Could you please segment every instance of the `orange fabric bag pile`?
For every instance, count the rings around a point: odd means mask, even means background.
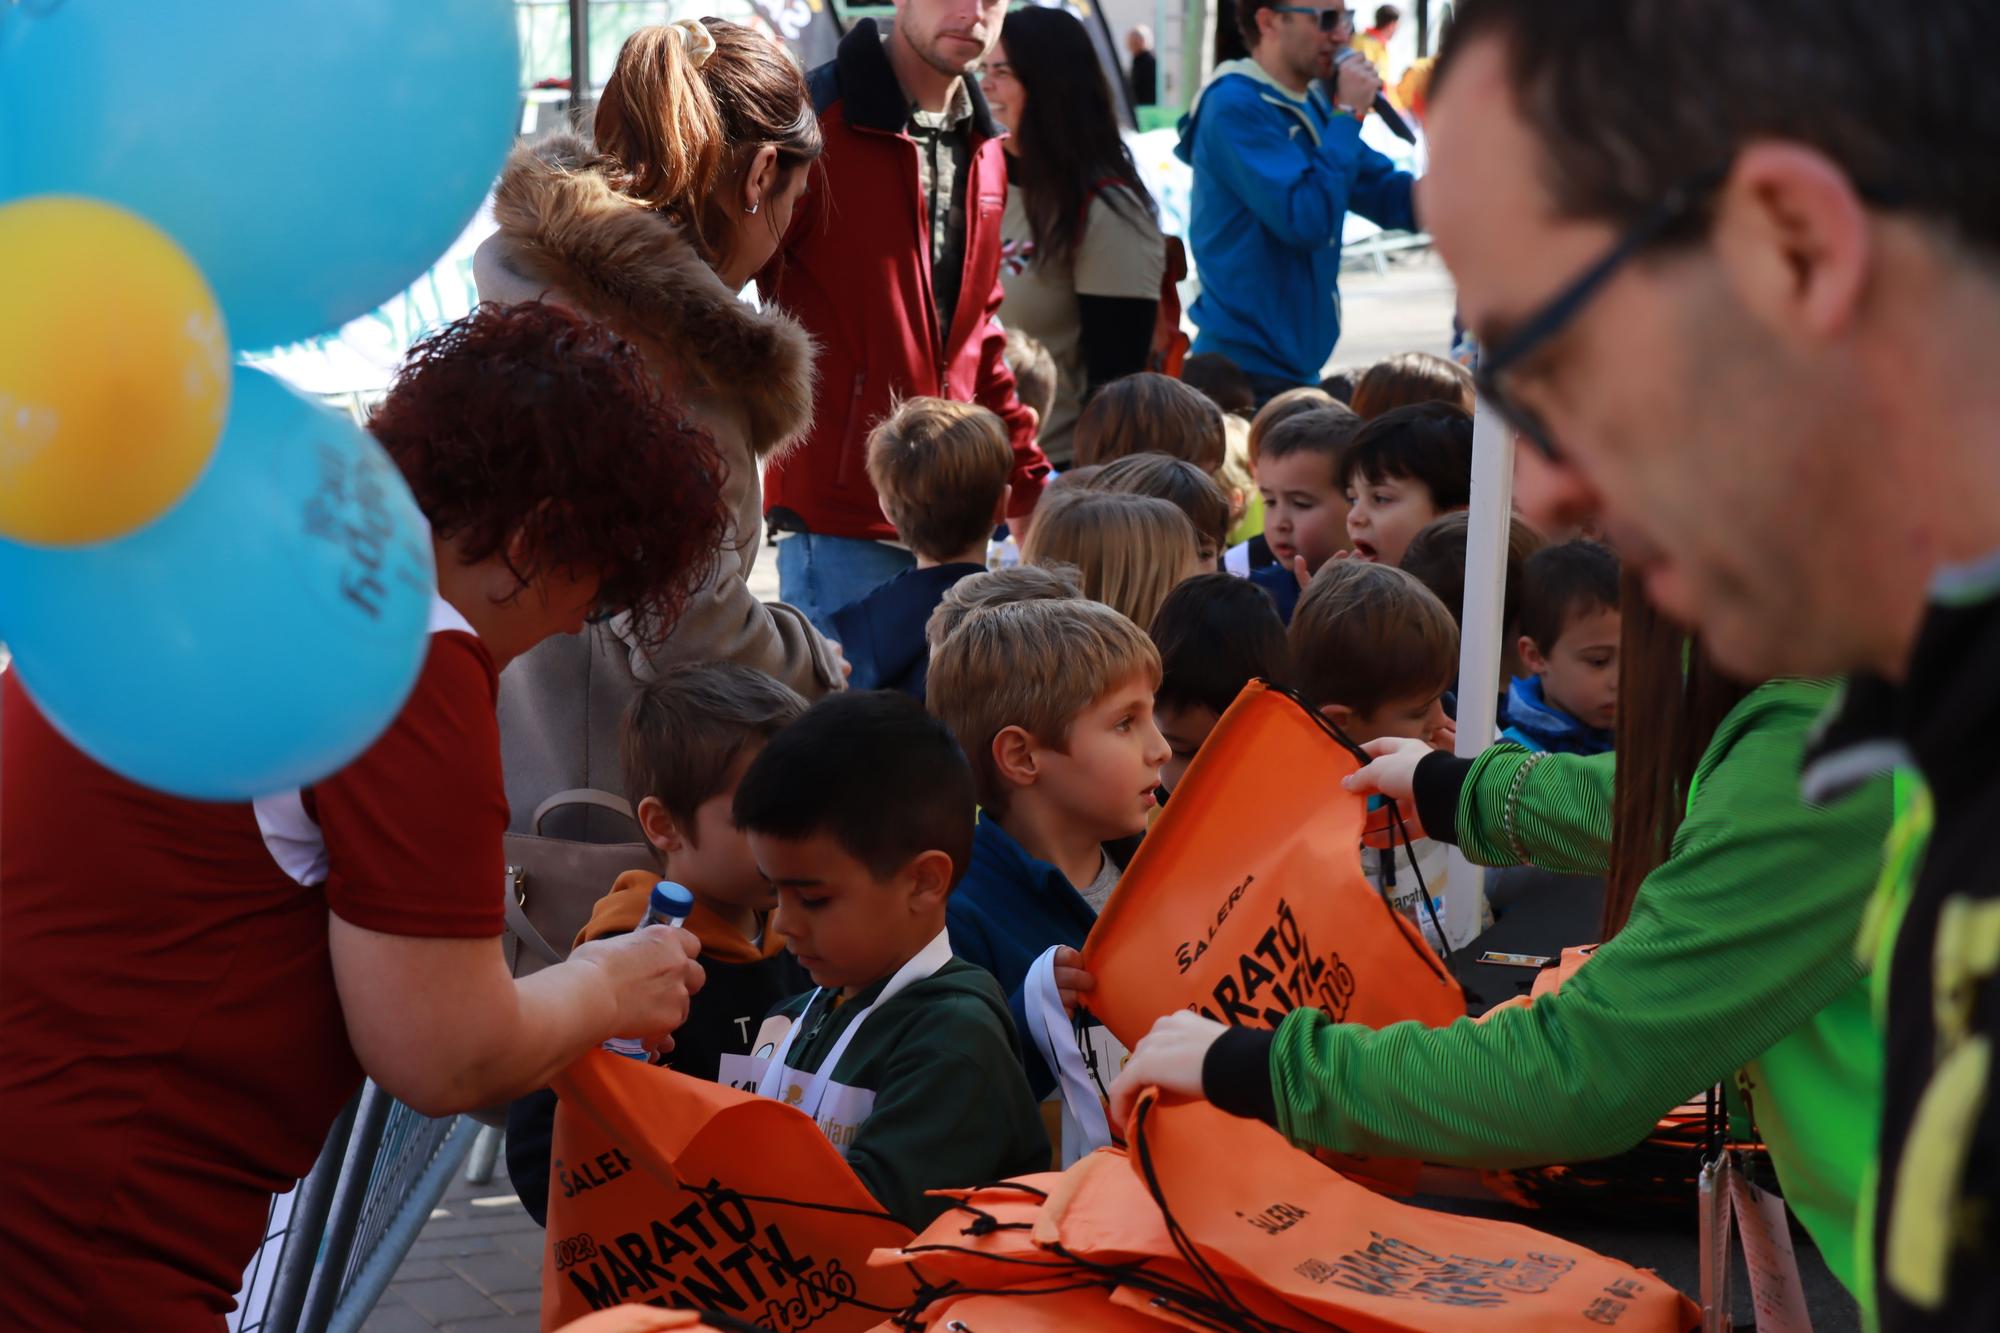
[[[876,1267],[922,1277],[916,1307],[880,1329],[938,1328],[956,1333],[1056,1329],[1344,1330],[1353,1333],[1453,1330],[1518,1333],[1615,1328],[1631,1333],[1684,1333],[1699,1321],[1696,1306],[1652,1274],[1519,1225],[1431,1212],[1379,1196],[1291,1147],[1274,1131],[1199,1103],[1163,1104],[1148,1093],[1126,1130],[1131,1150],[1101,1149],[1059,1176],[1033,1177],[955,1194],[960,1204],[911,1241],[876,1254]]]

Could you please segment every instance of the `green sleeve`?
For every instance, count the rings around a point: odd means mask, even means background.
[[[1889,785],[1878,782],[1832,809],[1808,809],[1798,797],[1798,766],[1810,709],[1789,708],[1744,732],[1704,777],[1668,860],[1643,883],[1628,925],[1555,995],[1437,1030],[1406,1022],[1379,1030],[1330,1023],[1317,1011],[1294,1012],[1278,1030],[1270,1065],[1281,1130],[1298,1143],[1357,1153],[1415,1156],[1444,1163],[1500,1167],[1586,1159],[1623,1151],[1644,1138],[1660,1115],[1762,1053],[1852,986],[1859,976],[1852,946],[1890,821]],[[1564,764],[1548,778],[1573,793],[1583,789],[1586,760]]]
[[[937,1003],[926,1016],[921,1038],[898,1042],[879,1081],[873,1106],[848,1149],[847,1162],[885,1210],[918,1231],[950,1206],[949,1200],[926,1197],[925,1190],[987,1184],[1034,1169],[1045,1169],[1050,1156],[1047,1136],[1012,1045],[993,1011],[981,1001],[952,999]]]
[[[1532,864],[1561,874],[1604,874],[1611,844],[1614,753],[1587,757],[1531,752],[1508,743],[1488,749],[1476,760],[1461,789],[1455,818],[1460,848],[1471,862],[1492,867]]]

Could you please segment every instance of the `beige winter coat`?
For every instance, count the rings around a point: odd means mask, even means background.
[[[801,326],[777,310],[755,310],[728,290],[673,222],[615,192],[590,165],[592,149],[577,135],[559,134],[516,149],[503,173],[494,204],[500,229],[474,255],[474,278],[482,301],[549,300],[603,320],[640,348],[667,391],[716,441],[728,471],[725,492],[735,530],[709,582],[698,591],[663,646],[642,652],[619,632],[619,622],[546,642],[510,665],[502,675],[499,710],[508,796],[516,829],[524,829],[537,803],[555,791],[583,785],[623,793],[618,722],[638,683],[670,665],[729,659],[764,671],[812,698],[834,687],[837,671],[826,643],[795,608],[754,598],[746,585],[762,543],[760,477],[762,460],[800,439],[811,422],[814,348]],[[592,816],[596,835],[629,838],[631,830]],[[581,836],[575,818],[544,831]]]

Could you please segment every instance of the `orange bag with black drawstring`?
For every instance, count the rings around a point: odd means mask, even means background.
[[[878,1247],[904,1245],[913,1233],[879,1206],[811,1119],[790,1105],[597,1050],[571,1064],[552,1084],[558,1095],[543,1271],[542,1327],[548,1331],[595,1311],[630,1302],[714,1310],[775,1333],[811,1327],[815,1333],[859,1333],[910,1302],[918,1280],[910,1268],[870,1268],[867,1257]]]
[[[1148,834],[1086,941],[1082,963],[1097,981],[1083,1006],[1128,1047],[1135,1046],[1158,1018],[1183,1007],[1235,1026],[1274,1028],[1293,1008],[1318,1007],[1337,1020],[1377,1027],[1410,1018],[1437,1027],[1466,1015],[1464,993],[1418,932],[1363,876],[1360,851],[1366,801],[1339,786],[1359,765],[1327,723],[1293,696],[1259,682],[1249,684],[1218,723]]]

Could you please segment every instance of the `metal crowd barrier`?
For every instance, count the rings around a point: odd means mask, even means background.
[[[273,1199],[264,1242],[245,1274],[238,1312],[228,1320],[232,1333],[354,1333],[378,1300],[474,1143],[479,1126],[468,1117],[427,1118],[399,1103],[370,1081],[337,1119],[310,1174],[291,1192]]]

